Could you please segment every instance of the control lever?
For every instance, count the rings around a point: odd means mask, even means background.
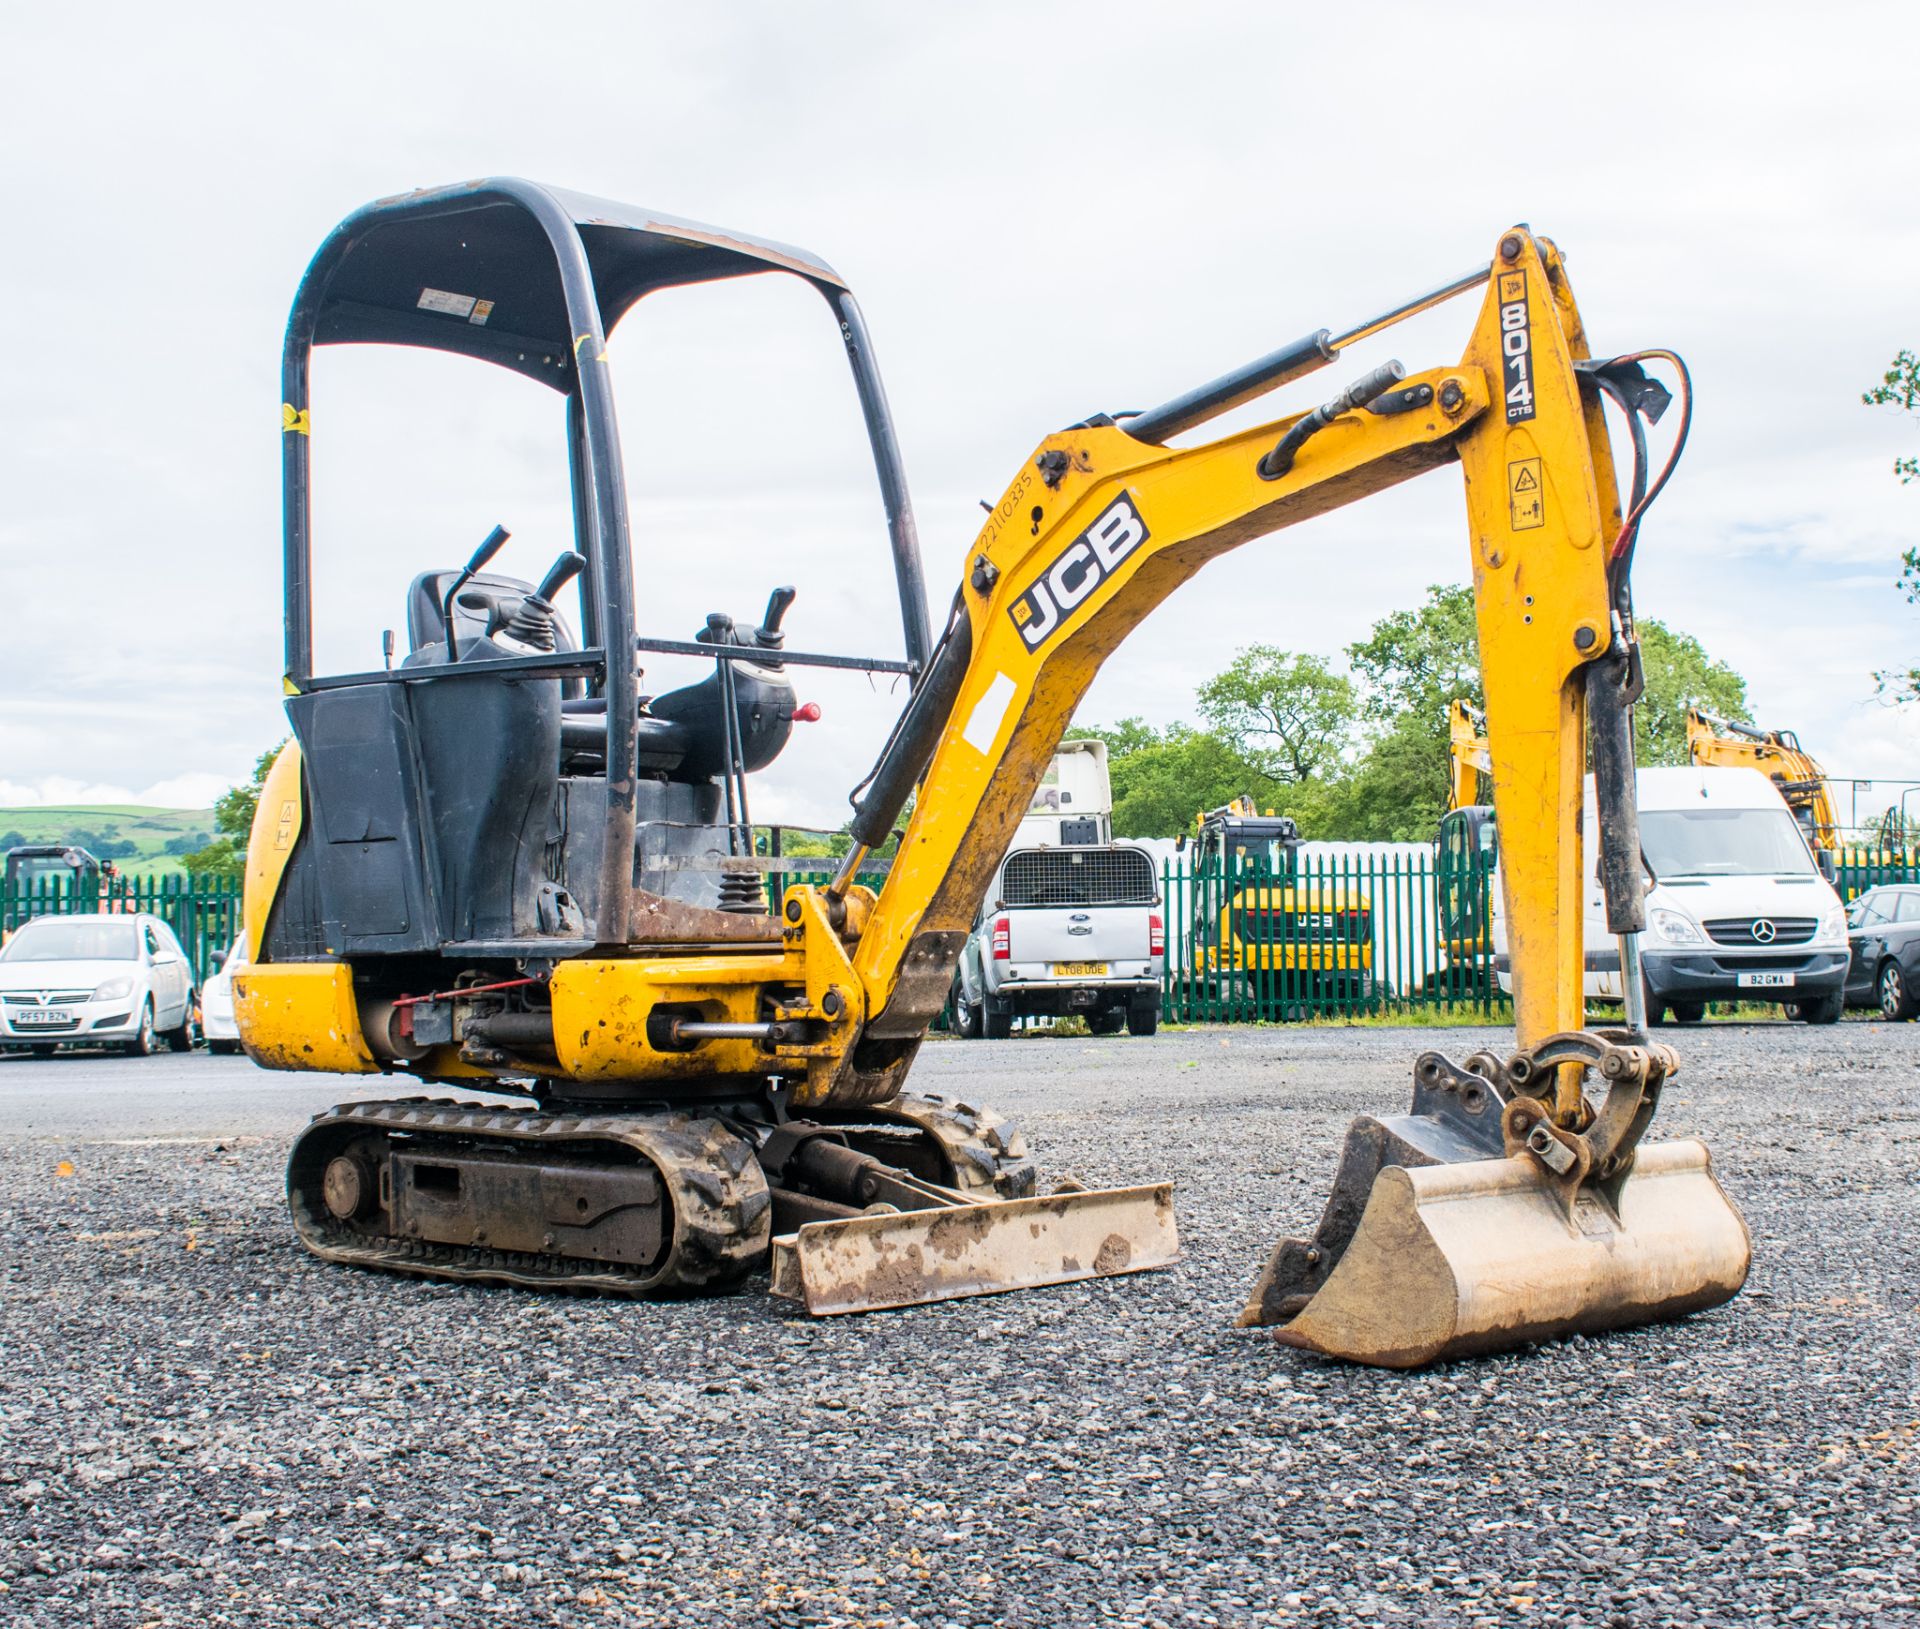
[[[797,589],[791,585],[776,588],[771,594],[762,623],[755,631],[755,642],[765,649],[781,649],[784,644],[784,634],[781,628],[782,621],[797,597]]]
[[[555,647],[552,598],[585,567],[586,559],[578,552],[568,551],[559,557],[536,589],[521,600],[512,617],[508,619],[502,631],[505,637],[538,650],[551,652]]]
[[[450,662],[458,660],[457,638],[451,607],[458,592],[496,556],[512,535],[504,526],[496,525],[479,547],[446,593],[442,604],[443,620]]]

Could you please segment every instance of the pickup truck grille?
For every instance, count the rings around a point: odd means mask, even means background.
[[[1058,848],[1016,851],[1008,857],[1003,871],[1002,896],[1007,907],[1079,905],[1152,905],[1158,896],[1153,862],[1143,850],[1128,848]]]
[[[1817,925],[1815,917],[1782,917],[1708,919],[1703,925],[1708,935],[1715,943],[1732,946],[1782,946],[1804,944],[1812,939]]]

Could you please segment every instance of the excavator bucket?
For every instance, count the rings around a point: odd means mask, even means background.
[[[1129,1188],[1078,1191],[1010,1200],[993,1200],[810,1222],[772,1241],[771,1293],[801,1302],[811,1315],[829,1315],[899,1307],[1149,1270],[1170,1265],[1180,1254],[1170,1182]]]
[[[1314,1236],[1279,1243],[1238,1319],[1241,1326],[1271,1326],[1285,1344],[1360,1363],[1405,1369],[1546,1339],[1672,1319],[1721,1304],[1739,1292],[1749,1270],[1751,1242],[1745,1223],[1714,1177],[1705,1146],[1693,1140],[1641,1145],[1613,1181],[1573,1184],[1528,1150],[1504,1152],[1498,1066],[1461,1071],[1430,1053],[1417,1063],[1414,1110],[1406,1116],[1358,1119],[1349,1132],[1332,1196]]]

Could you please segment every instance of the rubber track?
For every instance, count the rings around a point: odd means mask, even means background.
[[[342,1104],[317,1117],[296,1141],[288,1163],[288,1202],[302,1244],[325,1261],[427,1277],[633,1297],[709,1292],[726,1289],[765,1260],[771,1236],[771,1197],[751,1146],[715,1120],[677,1113],[567,1115],[425,1099]],[[641,1154],[660,1174],[669,1200],[673,1237],[663,1260],[648,1273],[535,1254],[435,1244],[409,1239],[369,1240],[337,1222],[325,1209],[319,1188],[327,1160],[361,1135],[384,1132],[405,1134],[429,1150],[435,1138],[464,1149],[612,1143]]]
[[[953,1185],[963,1191],[992,1191],[1005,1198],[1026,1198],[1037,1192],[1037,1171],[1022,1133],[1011,1123],[991,1109],[979,1108],[941,1095],[904,1093],[867,1111],[870,1118],[893,1119],[917,1129],[938,1143],[953,1172]]]

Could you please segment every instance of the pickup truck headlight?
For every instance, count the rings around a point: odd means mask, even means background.
[[[1657,938],[1670,945],[1703,945],[1708,941],[1692,919],[1683,912],[1665,908],[1654,908],[1649,914],[1650,927]]]
[[[133,980],[125,976],[102,982],[94,992],[94,999],[101,1001],[110,1001],[127,997],[132,994]]]

